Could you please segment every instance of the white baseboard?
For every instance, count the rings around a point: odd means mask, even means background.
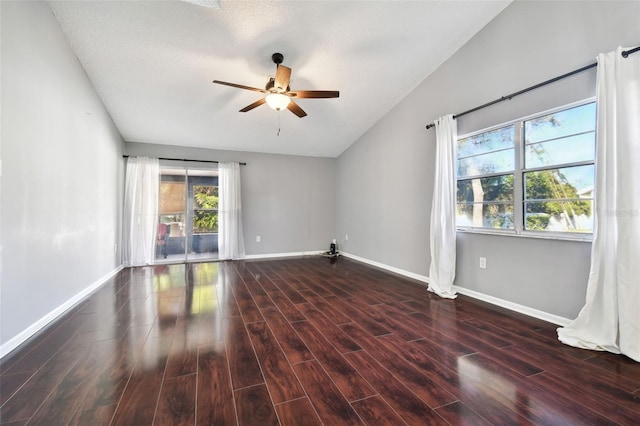
[[[542,311],[495,297],[454,285],[454,290],[461,294],[501,307],[536,318],[562,326],[568,325],[572,320],[562,317]]]
[[[236,260],[243,260],[266,259],[276,258],[291,257],[310,256],[321,255],[326,251],[309,251],[307,252],[295,252],[279,253],[263,254],[245,255],[245,257],[241,259]]]
[[[394,267],[371,260],[364,258],[345,252],[341,252],[340,255],[360,262],[364,263],[386,270],[420,281],[426,284],[430,283],[429,282],[428,277],[423,275],[418,274],[398,268]]]
[[[568,325],[572,320],[522,305],[488,295],[461,287],[454,285],[454,290],[458,293],[501,307],[555,324],[562,326]],[[344,252],[341,252],[342,255],[348,258],[386,270],[420,281],[426,284],[429,282],[429,277],[404,270]]]
[[[99,279],[89,286],[81,291],[65,302],[38,320],[30,326],[0,346],[0,358],[4,357],[15,349],[39,331],[62,315],[68,310],[80,302],[104,284],[111,278],[123,269],[123,266],[120,266]]]

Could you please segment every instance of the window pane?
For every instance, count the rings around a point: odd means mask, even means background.
[[[513,201],[513,175],[503,175],[492,177],[471,179],[465,180],[459,180],[457,183],[457,203],[477,203],[499,201]]]
[[[460,158],[489,152],[513,147],[514,143],[515,125],[505,127],[458,140],[457,147],[457,157]]]
[[[458,176],[463,177],[479,175],[512,171],[514,168],[514,149],[509,149],[503,151],[493,152],[476,156],[469,157],[458,160]]]
[[[550,114],[530,120],[525,121],[525,143],[532,143],[595,130],[596,107],[595,103],[591,103]]]
[[[595,160],[595,132],[582,134],[531,145],[527,145],[525,152],[525,164],[527,168],[556,165],[577,162]]]
[[[458,204],[456,211],[456,225],[464,227],[477,227],[497,229],[513,229],[513,203],[474,203],[472,204]]]
[[[577,201],[559,201],[538,202],[525,202],[525,229],[536,231],[573,232],[591,233],[593,230],[593,212],[591,200]]]
[[[525,183],[525,199],[530,200],[563,199],[586,198],[592,198],[595,179],[595,165],[586,165],[531,172],[524,173]]]
[[[194,207],[195,205],[193,220],[193,234],[208,233],[213,233],[218,232],[218,213],[216,209],[218,208],[218,187],[211,185],[193,185]]]

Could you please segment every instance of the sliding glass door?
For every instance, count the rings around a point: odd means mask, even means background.
[[[165,167],[160,169],[159,211],[156,240],[156,263],[168,262],[216,259],[218,254],[218,180],[217,170],[174,168]]]

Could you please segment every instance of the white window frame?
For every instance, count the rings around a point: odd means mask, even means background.
[[[525,150],[523,138],[524,134],[524,122],[547,115],[596,102],[595,96],[575,102],[526,116],[476,131],[457,136],[459,140],[513,125],[515,126],[514,143],[514,162],[513,179],[514,193],[513,197],[514,209],[514,229],[486,228],[456,225],[457,232],[517,237],[591,242],[593,238],[593,233],[579,233],[552,231],[533,231],[524,229],[524,204],[523,181],[525,173],[538,170],[547,170],[555,167],[562,168],[592,164],[596,165],[595,156],[593,161],[582,161],[562,164],[557,166],[547,166],[528,169],[523,169]],[[493,174],[473,176],[473,178],[481,178],[496,175],[510,174],[511,172]],[[595,214],[595,205],[597,198],[594,187],[594,193],[592,207],[593,214]]]

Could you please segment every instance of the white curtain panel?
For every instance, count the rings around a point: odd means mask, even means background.
[[[218,163],[219,171],[219,240],[218,247],[220,260],[244,258],[245,254],[242,225],[241,191],[240,164],[236,162]]]
[[[125,193],[123,217],[123,262],[125,266],[139,266],[153,263],[155,258],[155,240],[158,218],[159,168],[159,162],[157,158],[137,157],[129,157],[127,162],[125,184]]]
[[[456,233],[455,220],[456,198],[456,160],[457,126],[451,114],[435,120],[436,140],[436,159],[434,185],[430,223],[430,243],[431,259],[428,290],[444,298],[456,298],[456,293],[453,289],[453,282],[455,277],[456,255]]]
[[[597,109],[596,197],[595,222],[590,271],[587,290],[586,303],[576,319],[566,327],[558,329],[559,338],[563,343],[580,348],[622,353],[640,363],[640,53],[626,58],[621,57],[622,47],[616,51],[599,55],[597,73]]]

